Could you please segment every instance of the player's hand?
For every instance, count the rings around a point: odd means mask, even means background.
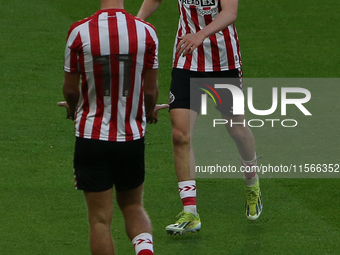
[[[205,38],[205,36],[201,33],[197,33],[193,34],[186,34],[186,35],[182,37],[179,37],[177,38],[181,40],[177,46],[176,50],[179,56],[184,56],[192,54],[193,51],[201,44],[202,44]]]
[[[169,106],[168,104],[156,104],[154,111],[158,111],[162,109],[166,109],[170,107]]]
[[[149,124],[156,124],[158,121],[158,111],[160,110],[169,108],[169,105],[167,104],[156,104],[156,106],[155,107],[152,115],[146,117],[148,125]]]
[[[71,111],[69,107],[69,106],[66,101],[60,101],[62,102],[58,102],[57,105],[62,107],[66,107],[67,114],[66,118],[69,119],[74,120],[74,112]]]

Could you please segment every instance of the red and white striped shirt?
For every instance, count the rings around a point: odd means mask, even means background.
[[[180,40],[177,38],[189,33],[193,34],[199,31],[212,22],[220,12],[221,10],[220,0],[178,0],[178,5],[180,17],[173,54],[173,67],[183,69],[202,72],[221,71],[235,69],[241,67],[241,57],[237,32],[233,23],[222,31],[210,36],[204,40],[202,44],[195,49],[192,54],[184,57],[176,55],[176,48]]]
[[[158,39],[154,27],[148,23],[138,19],[121,9],[98,10],[93,16],[72,24],[67,39],[64,70],[71,73],[80,72],[81,76],[81,83],[80,96],[75,117],[76,136],[84,138],[112,141],[127,141],[134,140],[144,137],[146,122],[144,104],[143,81],[143,74],[146,68],[158,69]]]

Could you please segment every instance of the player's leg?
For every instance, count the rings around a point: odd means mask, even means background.
[[[84,191],[85,198],[87,203],[88,214],[88,218],[90,226],[90,246],[92,254],[98,255],[105,254],[114,254],[114,246],[110,230],[112,218],[113,205],[112,190],[113,184],[110,178],[109,164],[107,161],[111,158],[107,154],[107,142],[96,140],[76,137],[76,141],[74,159],[74,169],[76,181],[76,188]]]
[[[111,255],[115,254],[114,249],[114,245],[111,234],[111,226],[113,209],[112,200],[113,202],[112,189],[101,192],[84,192],[88,210],[88,218],[90,226],[90,244],[91,254],[96,255]]]
[[[166,228],[167,234],[182,234],[186,232],[195,232],[200,230],[201,224],[199,216],[197,212],[196,195],[196,185],[194,168],[195,164],[194,154],[191,145],[191,138],[198,113],[188,109],[177,108],[171,109],[170,113],[172,125],[172,135],[174,159],[175,168],[178,181],[179,194],[183,205],[183,212],[179,214],[179,219],[173,224],[168,225]]]
[[[241,158],[242,159],[246,161],[250,161],[254,159],[256,155],[255,150],[255,140],[252,132],[246,124],[244,115],[241,115],[233,117],[227,116],[222,114],[222,118],[228,120],[228,122],[226,125],[227,130],[232,139],[234,140]]]
[[[195,180],[194,164],[190,164],[190,162],[194,163],[194,154],[191,148],[191,137],[198,114],[194,111],[187,109],[176,108],[171,110],[170,114],[172,126],[172,136],[174,159],[175,169],[178,181],[179,182],[187,181],[191,180]]]
[[[246,124],[244,115],[235,116],[235,117],[226,116],[222,114],[223,118],[228,120],[226,127],[230,136],[231,136],[235,143],[237,148],[240,155],[242,165],[246,167],[249,171],[245,171],[245,177],[244,179],[246,186],[253,186],[257,182],[258,178],[256,173],[255,168],[257,164],[257,160],[255,146],[255,140],[253,134],[249,128]]]
[[[183,206],[183,212],[179,213],[179,218],[176,223],[168,225],[166,228],[167,233],[172,234],[183,234],[184,232],[191,231],[193,232],[199,230],[201,225],[199,217],[197,213],[196,196],[196,185],[194,168],[195,162],[193,150],[191,148],[191,137],[198,114],[197,114],[199,107],[192,107],[197,111],[189,110],[192,108],[190,104],[190,78],[195,77],[197,73],[192,71],[174,68],[172,72],[172,79],[170,93],[170,114],[172,126],[172,137],[175,169],[177,177],[179,193]]]
[[[235,142],[237,148],[241,158],[241,162],[243,166],[247,169],[244,174],[244,181],[246,188],[246,215],[248,219],[253,220],[257,219],[261,214],[263,205],[262,200],[259,184],[259,179],[257,173],[256,174],[257,159],[255,147],[255,140],[253,134],[247,125],[245,119],[244,115],[236,116],[232,117],[221,114],[223,118],[228,120],[226,127],[229,134]]]
[[[134,189],[122,191],[116,190],[116,194],[117,202],[123,214],[125,221],[125,226],[127,234],[129,238],[132,242],[138,255],[149,255],[153,254],[153,249],[152,228],[150,220],[143,206],[142,198],[143,194],[143,184],[138,187]]]
[[[222,91],[220,96],[223,96],[223,100],[226,104],[226,108],[218,107],[216,108],[222,113],[222,118],[228,120],[226,127],[230,136],[231,136],[235,143],[241,158],[241,164],[248,169],[244,174],[244,181],[246,189],[246,215],[248,219],[253,220],[257,219],[261,213],[262,209],[262,200],[259,185],[258,175],[256,174],[257,158],[256,156],[255,141],[253,134],[247,125],[244,115],[234,116],[232,108],[233,98],[229,92]],[[232,78],[229,82],[243,90],[243,76],[241,68],[239,68],[223,72],[219,72],[213,75],[217,77]]]
[[[144,209],[142,200],[143,196],[143,185],[145,177],[145,151],[144,138],[136,140],[122,143],[118,143],[115,152],[115,157],[114,180],[116,191],[116,196],[117,202],[123,214],[125,222],[126,231],[129,238],[131,240],[137,255],[149,255],[153,254],[153,243],[151,222],[147,214]]]
[[[201,225],[199,217],[197,213],[196,198],[196,185],[194,168],[195,162],[193,150],[191,148],[191,138],[198,113],[197,113],[200,106],[196,107],[192,107],[197,111],[189,110],[192,108],[190,104],[190,78],[194,77],[197,73],[192,71],[174,68],[172,72],[172,79],[170,93],[170,114],[172,126],[172,137],[175,169],[178,181],[179,194],[183,205],[183,212],[179,214],[179,218],[175,224],[168,225],[166,228],[167,233],[172,234],[181,234],[188,231],[192,231],[193,232],[199,230]]]

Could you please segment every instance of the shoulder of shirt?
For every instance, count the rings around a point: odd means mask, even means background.
[[[135,19],[140,22],[144,24],[145,25],[149,26],[150,27],[155,31],[156,31],[156,28],[150,23],[146,21],[141,19],[134,16]],[[129,14],[132,16],[134,15]]]
[[[71,25],[68,32],[68,37],[72,32],[74,30],[81,25],[91,20],[95,14],[91,16],[83,19],[76,22]]]

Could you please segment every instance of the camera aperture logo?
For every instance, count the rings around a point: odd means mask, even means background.
[[[213,101],[216,107],[217,105],[215,98],[215,95],[218,100],[221,106],[222,106],[222,102],[220,97],[216,90],[209,85],[207,84],[201,83],[202,85],[206,87],[206,89],[204,88],[199,87],[197,88],[207,93],[205,94],[202,94],[202,98],[201,96],[202,102],[202,106],[205,106],[201,108],[201,113],[202,115],[206,115],[207,113],[207,94],[208,94]],[[211,91],[213,92],[210,92]]]
[[[201,115],[207,115],[207,94],[212,99],[216,107],[218,106],[223,107],[223,101],[232,98],[232,111],[234,115],[245,115],[245,97],[242,89],[235,85],[231,84],[214,84],[213,87],[207,84],[199,82],[200,86],[199,89],[205,92],[201,94]],[[298,87],[280,87],[281,101],[281,116],[287,116],[287,105],[294,105],[306,116],[313,116],[307,109],[304,104],[310,101],[311,97],[310,91],[304,88]],[[234,125],[240,125],[252,127],[262,127],[267,123],[273,127],[278,126],[278,122],[283,127],[296,127],[299,122],[295,119],[275,119],[268,118],[264,119],[251,119],[247,121],[239,122],[233,122],[231,118],[230,120],[224,119],[213,119],[213,128],[220,124],[224,125],[228,124],[232,127]],[[274,113],[278,107],[278,87],[272,87],[272,104],[269,109],[261,110],[255,108],[253,101],[253,87],[247,87],[247,106],[250,112],[258,116],[268,116]],[[288,98],[288,94],[292,94],[304,96],[300,98]],[[229,97],[224,95],[229,94]]]

